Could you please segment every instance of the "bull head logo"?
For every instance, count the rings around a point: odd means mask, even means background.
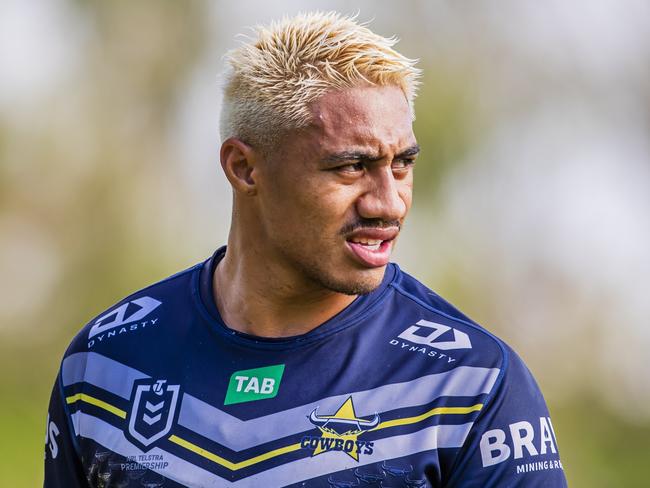
[[[358,462],[360,454],[371,455],[373,451],[373,442],[369,440],[358,440],[359,436],[380,426],[380,417],[376,412],[371,419],[357,417],[351,396],[348,398],[335,413],[330,415],[319,415],[317,406],[307,417],[310,422],[317,427],[322,433],[321,437],[307,436],[301,441],[301,445],[305,448],[313,449],[312,457],[324,452],[333,451],[343,452]]]
[[[313,410],[309,416],[310,422],[316,426],[322,431],[341,436],[358,435],[364,432],[372,429],[378,426],[380,421],[379,415],[376,412],[371,420],[357,418],[352,408],[352,414],[347,419],[341,415],[341,412],[348,403],[352,405],[351,398],[333,415],[318,416],[318,406]]]

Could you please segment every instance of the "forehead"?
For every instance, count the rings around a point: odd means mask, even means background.
[[[397,152],[416,143],[412,128],[412,114],[404,94],[400,88],[395,86],[360,86],[327,93],[311,105],[313,123],[309,131],[311,136],[317,139],[321,152],[325,152],[358,148],[380,154]]]

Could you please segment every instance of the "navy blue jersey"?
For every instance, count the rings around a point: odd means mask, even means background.
[[[67,350],[54,386],[47,420],[45,487],[298,487],[566,487],[553,427],[545,402],[529,370],[510,348],[392,263],[388,266],[381,286],[370,294],[357,297],[349,307],[305,335],[279,339],[260,338],[233,331],[224,324],[214,303],[212,285],[213,270],[226,251],[223,247],[209,260],[131,295],[83,327]]]

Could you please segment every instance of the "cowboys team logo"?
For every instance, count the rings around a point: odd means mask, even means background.
[[[180,389],[180,385],[168,385],[166,380],[158,380],[148,379],[135,382],[131,397],[131,408],[128,419],[128,436],[144,449],[148,450],[151,445],[170,432],[175,418]]]
[[[320,429],[322,436],[305,436],[301,441],[301,448],[313,450],[312,457],[327,451],[335,451],[344,452],[358,462],[360,454],[369,455],[373,453],[373,442],[358,439],[359,436],[377,427],[381,420],[377,413],[370,419],[359,418],[355,411],[352,397],[349,397],[335,413],[328,415],[318,415],[318,407],[314,409],[308,417],[311,423]]]

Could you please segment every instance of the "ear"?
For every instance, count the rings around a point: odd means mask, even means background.
[[[257,188],[255,178],[255,168],[259,158],[253,148],[238,138],[232,137],[227,139],[222,143],[220,151],[220,157],[221,165],[226,176],[235,191],[241,193],[248,195],[253,195],[257,192]]]

